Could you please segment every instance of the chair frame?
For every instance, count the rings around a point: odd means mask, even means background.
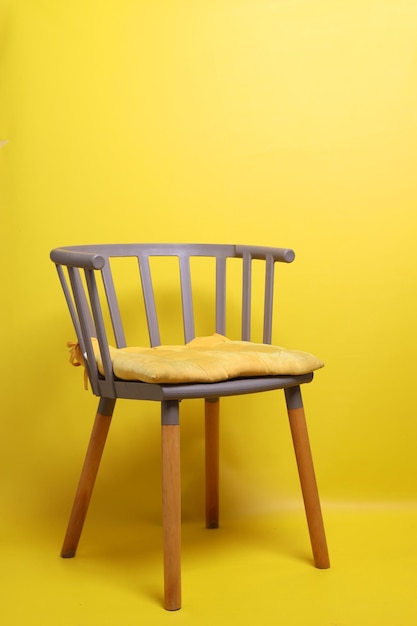
[[[270,376],[236,379],[214,383],[162,384],[118,380],[113,374],[105,316],[98,280],[100,274],[116,346],[120,348],[127,346],[111,268],[111,259],[118,257],[136,257],[138,264],[151,346],[161,345],[160,334],[149,260],[152,256],[178,258],[181,288],[184,340],[188,342],[195,337],[190,259],[194,257],[212,257],[216,259],[216,277],[215,332],[226,334],[226,265],[229,258],[241,258],[243,269],[241,339],[247,341],[251,339],[251,312],[252,262],[259,259],[265,261],[263,343],[272,343],[272,329],[274,285],[274,270],[276,262],[291,263],[295,256],[291,249],[269,247],[202,244],[142,244],[115,244],[61,247],[51,251],[51,260],[55,263],[80,346],[85,357],[85,366],[93,393],[100,398],[91,436],[61,553],[64,558],[75,557],[117,399],[122,398],[157,401],[161,402],[163,548],[164,556],[164,606],[168,611],[181,608],[181,569],[180,434],[179,401],[190,398],[204,398],[205,435],[206,528],[217,528],[219,524],[219,398],[224,397],[280,389],[284,391],[315,566],[324,570],[330,566],[326,538],[302,400],[300,385],[311,382],[314,373],[292,376]],[[105,375],[99,374],[91,340],[92,336],[97,338]]]

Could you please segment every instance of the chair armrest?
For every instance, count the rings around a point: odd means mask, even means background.
[[[252,259],[265,259],[268,255],[272,256],[274,261],[290,263],[295,259],[295,252],[291,249],[258,246],[238,245],[235,248],[237,256],[242,257],[245,252],[250,254]]]
[[[105,258],[96,252],[90,252],[75,250],[68,248],[57,248],[51,251],[50,256],[51,260],[57,264],[69,267],[75,267],[83,269],[95,270],[102,269],[105,264]]]

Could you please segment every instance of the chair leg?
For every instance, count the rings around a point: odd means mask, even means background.
[[[315,566],[321,569],[326,569],[330,567],[329,557],[321,508],[312,457],[300,388],[294,387],[285,390],[289,420],[304,502]]]
[[[163,527],[164,559],[164,606],[166,610],[174,611],[181,608],[181,495],[180,472],[180,428],[178,420],[178,401],[164,401],[162,405],[162,505]]]
[[[205,399],[205,478],[206,496],[205,500],[206,512],[206,528],[218,528],[219,524],[219,403],[219,398],[210,399]]]
[[[61,553],[61,557],[66,558],[70,558],[74,557],[76,552],[86,516],[107,436],[111,422],[115,404],[115,399],[101,398],[96,416],[76,494]]]

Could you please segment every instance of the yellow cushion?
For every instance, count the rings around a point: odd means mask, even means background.
[[[305,374],[323,367],[323,362],[313,355],[302,351],[285,349],[281,347],[244,341],[232,341],[221,335],[215,334],[209,337],[199,337],[184,345],[159,346],[154,348],[130,347],[119,349],[109,346],[114,374],[119,378],[125,380],[134,380],[152,383],[216,382],[233,378],[270,375],[290,375]],[[93,345],[100,373],[104,374],[97,340],[93,338]]]

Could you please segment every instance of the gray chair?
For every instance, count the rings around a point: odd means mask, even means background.
[[[329,560],[320,504],[303,408],[300,385],[312,381],[313,374],[269,376],[241,378],[211,383],[163,384],[121,380],[114,375],[108,345],[113,343],[120,348],[127,346],[123,320],[133,314],[131,310],[125,315],[121,306],[141,300],[148,327],[150,346],[161,345],[152,267],[155,257],[176,263],[181,296],[184,339],[188,343],[195,335],[195,305],[205,287],[200,285],[195,296],[197,280],[193,269],[195,258],[210,257],[213,269],[213,311],[214,327],[209,330],[225,335],[229,324],[226,312],[235,314],[236,308],[227,305],[229,286],[236,287],[236,276],[242,277],[239,311],[241,334],[237,339],[251,342],[252,281],[254,262],[257,276],[262,262],[263,302],[263,343],[271,344],[275,262],[291,263],[295,257],[293,251],[288,249],[248,246],[197,244],[111,244],[56,248],[51,253],[51,259],[56,265],[81,351],[85,356],[85,366],[93,393],[100,398],[92,433],[61,553],[62,557],[69,558],[75,555],[82,530],[117,398],[157,401],[161,402],[162,440],[162,492],[164,567],[164,605],[167,610],[178,610],[181,605],[181,579],[180,548],[181,538],[179,401],[191,398],[204,398],[205,413],[206,527],[215,529],[219,522],[219,398],[224,397],[280,389],[284,390],[315,565],[319,568],[329,568]],[[136,291],[129,297],[126,275],[119,265],[126,261],[130,269],[135,268]],[[98,339],[104,373],[99,373],[91,337]],[[233,266],[234,276],[233,285],[225,284],[232,264],[242,264],[238,273]],[[123,294],[118,298],[116,276],[123,279]],[[202,307],[209,312],[207,301],[202,298]]]

